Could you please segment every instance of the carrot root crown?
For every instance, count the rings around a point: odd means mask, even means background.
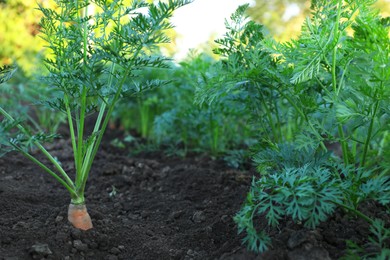
[[[68,219],[71,224],[76,228],[83,230],[88,230],[92,228],[93,228],[92,222],[90,216],[87,211],[86,205],[84,204],[78,205],[74,204],[70,203],[72,204],[69,204],[68,213]]]

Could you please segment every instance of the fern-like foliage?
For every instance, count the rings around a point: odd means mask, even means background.
[[[136,71],[149,67],[166,67],[167,58],[154,54],[158,44],[170,42],[164,31],[172,27],[168,19],[177,8],[192,2],[188,0],[161,2],[154,4],[149,4],[144,1],[133,1],[127,6],[120,0],[109,2],[101,0],[97,1],[76,1],[72,3],[68,1],[56,1],[62,9],[61,13],[40,6],[40,11],[45,15],[41,22],[43,38],[48,42],[52,55],[45,59],[45,64],[50,73],[47,79],[53,87],[61,90],[74,100],[72,107],[76,109],[80,98],[86,94],[89,104],[96,104],[96,99],[105,102],[112,97],[120,90],[127,94],[140,92],[157,86],[156,82],[150,82],[141,86],[133,84],[123,84],[123,80],[137,77]],[[79,11],[94,4],[97,13],[91,15],[80,16]],[[50,105],[56,106],[61,110],[65,110],[59,99]],[[140,12],[146,8],[147,14]]]
[[[9,80],[16,71],[16,67],[10,66],[3,66],[5,67],[0,67],[0,84],[1,84]]]
[[[358,205],[363,201],[372,199],[387,205],[389,200],[389,180],[386,175],[389,158],[389,105],[390,99],[389,84],[390,64],[389,19],[381,18],[373,7],[374,0],[313,0],[311,7],[312,13],[304,22],[299,38],[280,44],[264,33],[262,26],[246,20],[245,7],[240,7],[227,24],[228,32],[223,39],[218,40],[219,47],[215,51],[223,57],[217,67],[222,75],[199,87],[198,98],[201,102],[219,102],[232,92],[244,98],[240,100],[252,115],[253,121],[259,130],[259,143],[254,161],[262,177],[254,180],[244,205],[235,218],[241,232],[247,232],[245,242],[251,250],[262,251],[271,243],[264,230],[256,231],[255,215],[266,219],[270,227],[275,226],[286,217],[312,228],[332,214],[337,207],[343,207],[373,224],[373,220],[358,211]],[[339,145],[342,151],[342,155],[332,156],[329,143]]]
[[[303,222],[306,227],[314,228],[324,221],[340,206],[344,206],[348,209],[357,212],[358,207],[361,202],[372,199],[377,201],[384,205],[389,205],[390,192],[389,177],[385,175],[378,175],[375,170],[355,169],[351,167],[345,167],[332,161],[329,153],[319,153],[315,151],[309,152],[297,149],[295,145],[285,145],[276,150],[267,150],[257,155],[255,161],[262,170],[266,169],[268,173],[258,179],[254,179],[244,205],[234,218],[238,225],[239,233],[246,232],[245,242],[250,250],[262,252],[270,245],[270,240],[264,230],[257,231],[254,222],[255,216],[259,215],[265,218],[269,226],[277,227],[282,219],[290,218],[295,222]]]

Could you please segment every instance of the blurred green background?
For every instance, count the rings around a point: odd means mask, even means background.
[[[37,3],[47,6],[53,5],[54,0],[0,0],[0,66],[16,63],[27,76],[32,74],[39,69],[37,60],[44,55],[44,42],[39,36],[39,23],[41,16],[37,9],[36,11]],[[309,14],[310,1],[304,0],[275,0],[271,1],[265,0],[256,0],[256,3],[250,9],[249,13],[253,19],[265,25],[272,35],[279,40],[287,40],[297,34],[305,17]],[[379,0],[377,4],[383,16],[390,16],[390,0]],[[167,47],[167,53],[172,56],[175,52],[175,48],[173,44]],[[169,34],[174,38],[176,33],[173,31]],[[210,43],[212,43],[212,36],[210,36]],[[205,49],[210,47],[203,45]]]

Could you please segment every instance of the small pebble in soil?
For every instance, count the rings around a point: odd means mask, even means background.
[[[88,245],[83,243],[81,240],[74,240],[73,243],[74,248],[75,248],[79,251],[84,252],[88,250]]]
[[[114,255],[109,255],[105,257],[105,260],[118,260],[118,257]]]
[[[195,223],[203,223],[201,222],[205,221],[206,217],[204,212],[202,211],[197,211],[193,214],[192,219]]]
[[[147,229],[149,230],[146,230],[145,234],[146,232],[146,236],[147,235],[151,237],[154,237],[155,235],[155,233],[151,230]]]
[[[112,249],[111,247],[110,253],[114,255],[116,255],[120,254],[120,250],[118,248],[114,247]]]
[[[16,229],[20,228],[25,229],[29,229],[30,227],[30,226],[27,222],[21,221],[18,222],[14,225],[12,229]]]
[[[228,215],[223,215],[222,217],[221,215],[221,220],[223,223],[227,223],[230,219]]]
[[[184,211],[182,210],[177,210],[179,211],[174,211],[169,215],[168,220],[170,221],[174,221],[175,219],[179,219],[184,213]]]
[[[170,249],[169,252],[169,257],[170,255],[171,259],[176,259],[174,260],[178,259],[177,260],[182,258],[183,252],[183,250],[177,249]]]
[[[311,247],[310,249],[306,248],[299,248],[292,251],[288,253],[288,259],[291,260],[310,260],[314,259],[319,260],[331,260],[331,259],[328,252],[324,248],[315,246],[316,247]]]
[[[165,167],[161,170],[160,175],[161,178],[165,178],[170,171],[171,171],[171,168],[168,166]]]
[[[207,232],[205,233],[211,235],[213,231],[213,230],[212,226],[207,226],[204,230]]]
[[[309,244],[315,245],[317,244],[317,240],[316,233],[303,230],[301,230],[291,234],[290,238],[288,239],[287,246],[288,248],[293,249],[303,244],[304,243],[311,243]]]
[[[55,236],[56,243],[62,243],[62,244],[66,242],[68,239],[68,235],[63,232],[58,232]]]
[[[48,244],[44,244],[39,243],[35,244],[30,248],[29,253],[32,257],[34,259],[40,259],[44,257],[46,257],[52,254],[52,252],[49,247]]]
[[[81,230],[74,228],[72,228],[71,235],[72,238],[76,240],[80,239],[80,238],[82,234]]]
[[[142,211],[141,214],[142,218],[147,218],[151,216],[151,213],[147,211]]]

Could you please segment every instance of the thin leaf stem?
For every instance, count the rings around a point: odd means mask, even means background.
[[[83,149],[84,143],[84,130],[86,114],[87,104],[86,106],[87,98],[87,89],[85,85],[83,85],[82,88],[80,100],[81,106],[80,106],[78,122],[77,127],[78,125],[77,134],[78,132],[77,145],[77,165],[79,166],[76,171],[76,187],[79,187],[82,182],[83,177],[82,170],[82,165],[84,157]],[[83,21],[83,29],[82,33],[83,41],[83,60],[84,70],[87,62],[87,42],[88,38],[87,31],[87,21]],[[87,10],[88,6],[85,6],[81,12],[82,14],[78,13],[79,20],[87,16]],[[78,6],[78,0],[77,3]]]
[[[73,120],[71,113],[69,102],[69,98],[67,94],[68,93],[64,93],[64,100],[68,122],[70,132],[71,136],[72,148],[74,156],[74,159],[76,171],[77,172],[79,168],[78,159],[78,153],[77,149],[75,133],[74,129]]]
[[[75,188],[71,186],[54,172],[41,162],[30,154],[24,151],[20,148],[16,146],[11,144],[14,148],[18,150],[24,156],[36,164],[52,176],[69,191],[72,197],[77,197],[77,195],[74,189]]]
[[[333,42],[332,63],[332,84],[334,92],[337,93],[337,79],[336,75],[337,55],[337,47],[340,34],[339,29],[339,25],[341,14],[341,10],[342,0],[339,0],[338,3],[338,7],[337,18],[336,18],[333,36],[334,37]]]
[[[279,136],[281,139],[283,135],[282,130],[281,124],[280,113],[278,107],[277,101],[278,100],[274,99],[274,104],[276,115],[277,124],[277,128],[279,131]]]
[[[110,105],[106,114],[102,125],[99,132],[97,139],[94,143],[93,148],[93,150],[89,150],[89,151],[93,152],[86,155],[90,158],[88,162],[83,165],[83,174],[85,175],[81,187],[84,190],[88,175],[92,165],[92,163],[95,157],[105,131],[112,113],[114,109],[115,105],[119,98],[122,90],[123,85],[127,78],[130,69],[130,65],[126,71],[118,87],[118,89],[113,99],[110,104]]]
[[[96,122],[93,134],[98,133],[98,138],[94,137],[93,141],[91,146],[89,146],[86,154],[86,160],[83,164],[82,172],[83,176],[83,181],[80,186],[80,192],[84,193],[85,187],[92,164],[97,153],[99,147],[106,128],[107,126],[115,105],[119,98],[121,94],[123,86],[129,74],[131,69],[132,63],[127,65],[127,67],[120,81],[114,97],[110,103],[109,107],[104,119],[102,126],[100,128],[101,121],[108,103],[106,102],[109,100],[103,100],[102,106],[99,112],[98,119]],[[115,72],[115,68],[116,64],[112,63],[111,71],[109,81],[110,86],[112,85],[114,72]],[[134,58],[138,56],[142,49],[142,47],[137,49],[134,54]],[[120,19],[120,15],[118,15],[118,23]]]
[[[274,123],[273,120],[271,113],[267,105],[263,96],[263,95],[260,94],[261,98],[261,102],[262,102],[265,109],[268,120],[272,130],[273,136],[275,138],[275,142],[278,143],[279,141],[279,137]]]
[[[84,156],[83,152],[84,138],[84,127],[85,123],[86,103],[86,89],[84,85],[83,87],[81,99],[81,103],[79,121],[78,127],[77,152],[77,163],[79,167],[76,174],[76,186],[78,187],[80,183],[82,180],[82,172],[80,172],[82,163]]]
[[[374,105],[374,108],[373,113],[371,117],[370,124],[368,130],[367,137],[365,141],[364,146],[361,162],[361,167],[364,167],[366,162],[367,154],[372,136],[373,127],[375,122],[375,116],[376,116],[379,105],[379,100],[377,100]]]
[[[365,220],[370,224],[373,224],[374,222],[374,220],[373,220],[369,217],[361,212],[353,208],[341,203],[332,200],[331,202],[348,210],[349,211],[353,212],[355,214]]]
[[[332,57],[332,84],[333,90],[336,96],[337,97],[341,87],[341,82],[339,89],[337,86],[337,78],[336,74],[337,62],[337,53],[339,37],[340,37],[339,26],[341,15],[342,4],[342,0],[339,0],[337,8],[338,8],[336,22],[335,20],[335,25],[333,34],[334,38]],[[342,149],[344,164],[347,165],[349,164],[348,151],[348,146],[345,137],[344,131],[341,122],[338,122],[338,131],[340,139],[340,141]]]
[[[305,119],[309,126],[312,130],[315,135],[321,140],[320,143],[321,148],[327,151],[327,149],[325,145],[322,140],[322,138],[314,127],[313,125],[307,116],[288,95],[285,94],[281,91],[278,92],[291,104],[301,117]]]
[[[83,162],[80,175],[82,176],[82,181],[80,182],[78,187],[82,190],[84,190],[83,185],[85,185],[88,174],[89,174],[87,169],[89,164],[92,164],[93,158],[91,158],[91,156],[96,139],[96,137],[93,137],[93,141],[91,143],[87,148],[87,150],[85,154],[85,158]],[[100,109],[92,134],[93,136],[96,135],[99,131],[101,124],[106,108],[107,104],[107,100],[103,99]],[[113,82],[113,74],[115,73],[116,65],[112,62],[111,67],[110,76],[108,82],[109,85],[111,86]]]
[[[37,140],[33,140],[34,145],[44,154],[57,169],[65,179],[68,184],[73,187],[74,187],[74,183],[73,182],[66,173],[61,166],[57,161]],[[12,122],[13,122],[17,121],[1,107],[0,108],[0,113],[4,115],[6,118]],[[31,138],[32,134],[25,128],[20,124],[16,124],[17,128]]]

